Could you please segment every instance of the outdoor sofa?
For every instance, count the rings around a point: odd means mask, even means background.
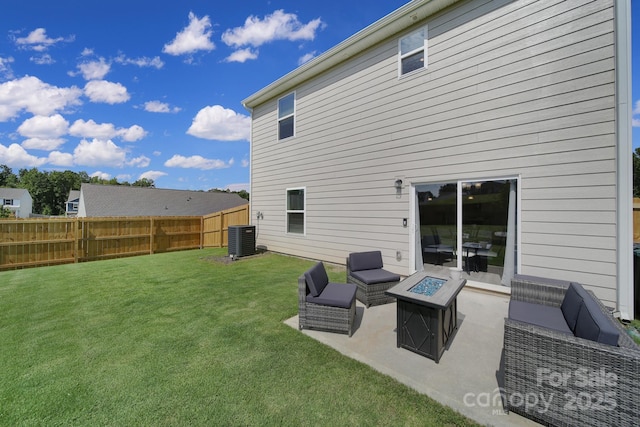
[[[298,278],[299,314],[299,329],[316,329],[333,332],[346,333],[351,337],[356,313],[355,306],[356,286],[352,284],[329,282],[323,262],[318,262]]]
[[[640,421],[640,348],[628,335],[620,323],[592,292],[585,290],[580,284],[531,276],[516,275],[512,281],[509,314],[504,327],[504,390],[503,401],[506,411],[513,411],[543,424],[574,426],[637,426]]]
[[[380,251],[368,251],[366,252],[360,252],[350,253],[346,259],[347,283],[354,283],[357,287],[356,298],[367,307],[394,302],[395,298],[385,294],[385,291],[399,283],[401,277],[384,269],[383,264],[382,255]]]

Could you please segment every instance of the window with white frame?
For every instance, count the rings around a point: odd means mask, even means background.
[[[427,27],[424,27],[419,30],[412,33],[400,39],[399,44],[399,75],[402,76],[420,69],[424,69],[427,68],[427,58],[428,34]]]
[[[287,205],[287,233],[301,234],[305,234],[305,209],[306,203],[305,192],[305,188],[293,188],[291,189],[287,189],[286,201]]]
[[[278,139],[280,140],[294,136],[294,127],[295,105],[295,91],[283,97],[278,100]]]

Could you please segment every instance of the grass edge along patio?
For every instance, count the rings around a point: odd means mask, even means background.
[[[268,254],[230,264],[220,263],[226,249],[204,249],[85,263],[0,272],[0,339],[4,346],[0,356],[0,425],[283,425],[475,425],[471,420],[361,363],[351,359],[283,324],[284,320],[297,313],[296,277],[313,263],[299,258]],[[342,280],[345,270],[329,268],[331,280]]]

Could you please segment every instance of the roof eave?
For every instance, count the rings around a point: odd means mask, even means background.
[[[244,107],[249,110],[283,93],[320,74],[367,49],[409,27],[415,23],[421,21],[460,0],[415,0],[410,2],[355,34],[326,52],[299,67],[242,101]]]

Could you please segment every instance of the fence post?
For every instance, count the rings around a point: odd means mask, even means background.
[[[74,263],[78,263],[79,255],[78,253],[80,249],[79,228],[79,221],[77,217],[73,219],[74,246]]]
[[[154,229],[154,218],[152,217],[150,217],[150,246],[149,250],[150,254],[153,254],[154,252],[154,238],[155,234]]]

